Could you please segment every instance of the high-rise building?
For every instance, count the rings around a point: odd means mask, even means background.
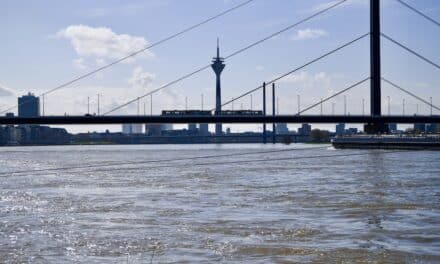
[[[219,41],[217,38],[217,57],[213,58],[211,67],[214,71],[216,75],[216,103],[215,114],[220,116],[221,112],[221,74],[224,68],[225,68],[224,59],[220,57],[220,54]],[[217,136],[222,134],[222,124],[218,123],[215,128],[215,132]]]
[[[199,125],[200,129],[200,134],[204,136],[210,135],[209,134],[209,125],[207,123],[203,123]]]
[[[146,124],[145,127],[145,134],[147,134],[149,136],[160,136],[162,135],[162,131],[163,125],[159,124]]]
[[[18,116],[21,117],[36,117],[40,116],[40,103],[39,98],[35,96],[31,93],[29,92],[28,94],[18,98]]]
[[[307,136],[311,134],[311,125],[307,124],[302,124],[302,125],[298,130],[298,134]]]
[[[125,134],[142,134],[142,124],[123,124],[122,127],[122,133]]]
[[[345,124],[343,123],[339,123],[341,124],[337,124],[336,127],[336,135],[344,135],[345,133]]]
[[[289,132],[288,128],[286,123],[277,123],[276,126],[276,134],[288,134]]]
[[[188,125],[188,131],[192,132],[194,132],[192,133],[197,132],[197,125],[195,123],[191,123],[189,124]]]

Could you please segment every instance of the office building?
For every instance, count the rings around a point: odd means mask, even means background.
[[[337,124],[336,127],[336,135],[339,135],[340,136],[345,134],[345,124],[341,123],[339,124]]]
[[[163,125],[159,124],[146,124],[145,127],[145,134],[149,136],[161,136],[162,134],[162,129]]]
[[[40,115],[40,103],[39,98],[35,96],[31,93],[29,92],[28,94],[18,98],[18,116],[21,117],[39,117]]]
[[[279,123],[277,124],[276,125],[276,134],[282,135],[284,134],[288,134],[289,132],[288,128],[286,123]]]
[[[189,131],[193,133],[197,132],[197,125],[193,123],[189,123],[191,124],[188,124],[188,131]]]
[[[199,124],[200,135],[204,136],[208,136],[209,134],[209,125],[205,123],[201,124]]]
[[[311,133],[311,125],[307,124],[302,124],[302,125],[298,130],[298,134],[300,135],[309,136]]]
[[[122,133],[125,134],[129,135],[132,134],[142,134],[142,124],[123,124],[122,127]]]

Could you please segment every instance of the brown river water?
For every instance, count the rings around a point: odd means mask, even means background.
[[[0,149],[0,263],[284,263],[440,263],[440,152],[421,151],[337,150],[328,145],[256,145],[75,146],[37,147],[9,147]]]

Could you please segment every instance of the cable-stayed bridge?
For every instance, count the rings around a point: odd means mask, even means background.
[[[355,123],[367,124],[368,131],[375,133],[383,131],[387,123],[440,123],[440,115],[383,115],[381,107],[382,100],[381,87],[382,83],[386,83],[433,109],[440,110],[431,100],[426,99],[390,80],[381,74],[381,41],[385,40],[408,52],[436,69],[440,69],[440,65],[435,61],[408,47],[392,37],[381,31],[380,18],[380,0],[370,0],[370,31],[362,34],[352,40],[337,47],[301,65],[265,82],[261,85],[235,97],[231,100],[226,102],[217,102],[216,108],[211,110],[211,114],[207,115],[196,114],[172,115],[113,115],[119,110],[136,103],[140,100],[178,83],[212,67],[216,70],[213,63],[198,68],[145,94],[136,97],[105,112],[101,115],[70,116],[70,115],[30,117],[14,116],[0,117],[0,124],[6,125],[19,124],[112,124],[127,123],[211,123],[215,124],[228,123]],[[335,93],[303,109],[292,115],[276,115],[275,98],[276,83],[284,78],[301,70],[338,52],[342,52],[345,48],[366,38],[370,39],[370,74],[363,79],[347,87],[343,87]],[[333,98],[368,82],[370,83],[370,113],[361,115],[304,115],[308,111],[318,107]],[[72,84],[95,74],[145,51],[212,21],[249,4],[256,0],[248,0],[234,7],[174,34],[151,45],[72,80],[47,91],[39,96],[40,98],[65,88]],[[259,90],[263,90],[263,108],[260,115],[234,114],[222,115],[221,108]],[[330,5],[309,16],[244,47],[237,50],[221,59],[217,52],[217,63],[221,63],[226,60],[244,52],[274,37],[341,6],[341,5],[351,0],[341,0]],[[440,23],[414,7],[401,0],[394,0],[431,23],[440,27]],[[266,107],[266,91],[272,87],[272,113],[268,114]],[[219,77],[221,69],[217,75],[217,98],[219,98],[220,82]],[[17,105],[0,112],[5,113],[19,107]]]

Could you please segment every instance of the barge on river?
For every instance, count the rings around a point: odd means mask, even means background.
[[[436,150],[440,150],[440,135],[370,135],[352,135],[350,136],[337,136],[331,139],[332,144],[335,148],[340,149],[354,148],[357,149],[405,149]]]

